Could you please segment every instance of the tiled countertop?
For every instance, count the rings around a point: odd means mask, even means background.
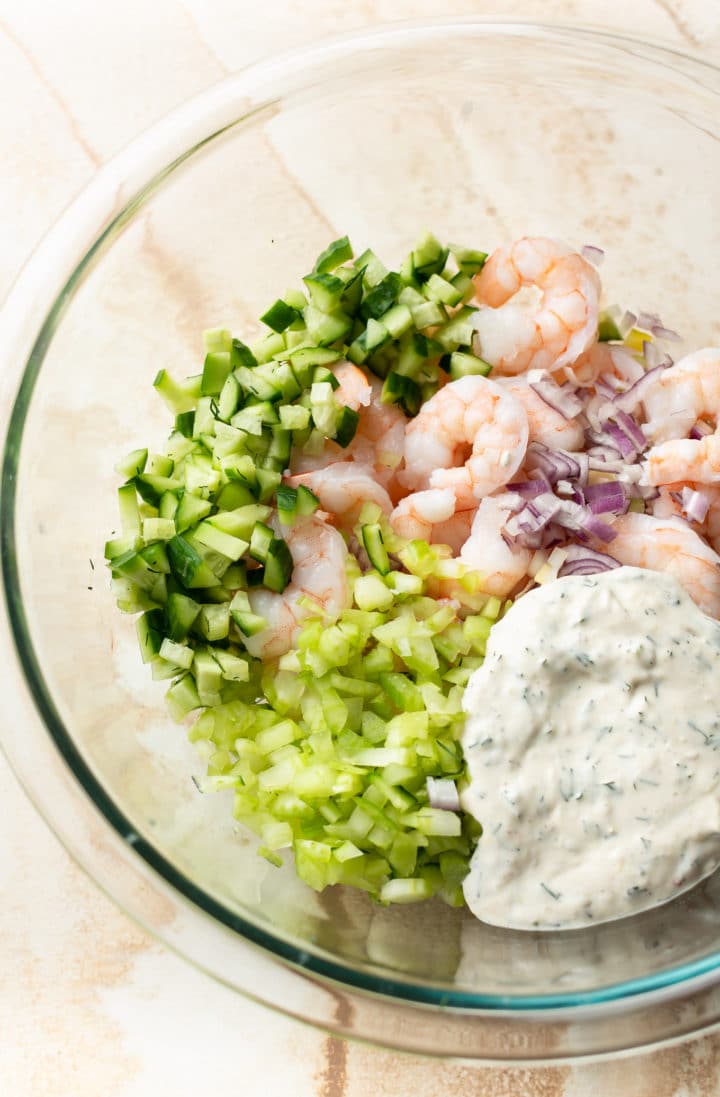
[[[0,1092],[8,1097],[183,1097],[239,1091],[250,1097],[429,1097],[677,1097],[713,1097],[720,1092],[720,1035],[636,1059],[559,1069],[470,1069],[344,1044],[275,1015],[213,983],[150,939],[124,916],[88,881],[46,829],[0,758],[0,794],[4,824],[0,831],[0,950]],[[327,34],[390,19],[455,14],[477,14],[589,23],[664,39],[720,59],[720,6],[716,0],[504,0],[295,0],[124,0],[123,4],[72,0],[52,5],[45,0],[0,0],[0,152],[0,208],[4,212],[0,261],[0,299],[45,230],[99,167],[131,138],[178,103],[263,54]]]

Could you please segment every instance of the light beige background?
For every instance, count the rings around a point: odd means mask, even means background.
[[[540,1097],[713,1097],[720,1093],[720,1035],[650,1056],[610,1064],[546,1070],[473,1070],[342,1044],[242,1000],[162,950],[115,909],[78,870],[35,814],[0,758],[0,1059],[0,1093],[5,1097],[200,1097],[213,1093],[262,1097]],[[43,233],[99,166],[139,132],[184,99],[270,51],[379,21],[442,14],[478,14],[590,23],[668,40],[720,60],[720,3],[716,0],[497,0],[205,0],[64,0],[0,0],[0,300]]]

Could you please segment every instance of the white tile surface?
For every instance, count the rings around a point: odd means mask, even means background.
[[[640,1059],[567,1070],[472,1070],[341,1044],[266,1011],[208,980],[146,937],[105,899],[73,864],[39,819],[0,759],[0,800],[4,822],[0,835],[0,950],[0,1092],[9,1097],[195,1097],[199,1094],[241,1092],[248,1097],[435,1097],[439,1095],[498,1097],[714,1097],[720,1090],[720,1036]],[[0,298],[39,238],[101,163],[174,105],[260,55],[331,33],[388,19],[470,13],[586,22],[666,39],[720,58],[720,7],[715,0],[535,0],[525,2],[466,0],[264,0],[137,0],[101,3],[94,0],[0,0],[0,208],[3,212]]]

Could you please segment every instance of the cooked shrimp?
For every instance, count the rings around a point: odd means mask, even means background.
[[[470,536],[460,551],[460,560],[480,573],[482,590],[488,594],[504,598],[526,578],[532,554],[528,549],[517,546],[511,548],[504,539],[501,532],[508,512],[510,500],[508,495],[499,494],[482,498],[472,524]]]
[[[578,420],[565,418],[562,414],[546,403],[530,385],[524,376],[516,377],[499,377],[495,381],[514,395],[522,405],[528,418],[529,440],[540,442],[554,449],[559,448],[568,451],[578,451],[584,446],[584,428]]]
[[[385,514],[389,515],[393,507],[392,501],[386,490],[378,483],[372,466],[353,461],[340,461],[329,465],[324,468],[288,477],[286,482],[292,486],[303,484],[315,493],[323,509],[333,514],[333,523],[350,533],[364,504],[370,502],[377,504]]]
[[[439,489],[435,488],[412,493],[403,498],[395,508],[390,516],[390,522],[394,530],[400,537],[430,541],[435,526],[450,519],[454,515],[456,502],[454,494],[450,489]]]
[[[355,364],[343,361],[333,369],[340,385],[335,393],[336,399],[360,414],[356,435],[344,449],[329,439],[319,454],[304,454],[300,451],[294,452],[291,462],[291,472],[296,473],[310,472],[340,461],[354,460],[374,467],[381,482],[387,486],[403,461],[406,417],[397,405],[383,404],[381,399],[382,383],[377,377],[368,378]]]
[[[649,515],[630,512],[617,517],[612,523],[617,535],[603,550],[611,553],[620,563],[672,574],[702,610],[713,617],[720,617],[720,556],[693,530],[681,519],[674,517],[662,519]]]
[[[720,348],[705,348],[684,358],[674,366],[662,372],[648,390],[643,401],[648,421],[644,429],[649,438],[655,443],[646,455],[645,472],[648,483],[660,484],[689,480],[704,484],[720,482]],[[695,423],[700,418],[713,421],[716,431],[698,439],[685,437]]]
[[[479,376],[467,376],[446,385],[423,405],[418,415],[407,426],[405,438],[405,470],[400,475],[401,482],[410,489],[449,488],[454,492],[460,509],[468,509],[479,498],[492,492],[509,481],[522,463],[528,445],[528,418],[523,406],[513,394],[494,382]]]
[[[685,438],[698,419],[707,418],[717,422],[720,411],[720,348],[708,347],[684,357],[673,366],[659,373],[650,388],[646,390],[643,401],[647,422],[644,429],[650,441],[656,444],[667,441]],[[680,480],[695,479],[688,473],[674,478]]]
[[[495,250],[475,280],[477,300],[482,305],[473,322],[478,334],[482,357],[493,365],[498,373],[514,375],[532,368],[541,368],[556,371],[573,364],[592,344],[597,335],[600,282],[597,272],[581,255],[557,241],[541,237],[526,237]],[[541,293],[540,303],[530,310],[511,299],[524,287],[533,287]]]
[[[608,375],[619,379],[628,385],[639,379],[645,372],[644,368],[633,354],[626,347],[603,342],[596,342],[570,366],[565,366],[565,373],[572,382],[581,387],[591,387],[599,377]]]
[[[249,591],[248,596],[252,611],[266,620],[268,626],[244,641],[251,655],[265,659],[276,658],[293,648],[301,622],[315,611],[310,607],[300,603],[306,597],[330,620],[335,620],[350,603],[350,590],[345,568],[348,551],[341,533],[316,516],[298,522],[288,530],[282,531],[293,558],[293,572],[291,581],[282,594],[259,588]]]

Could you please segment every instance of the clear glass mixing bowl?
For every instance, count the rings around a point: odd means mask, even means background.
[[[255,856],[253,839],[234,830],[226,795],[201,796],[191,779],[203,766],[164,710],[162,683],[152,683],[136,652],[133,622],[115,611],[102,561],[103,541],[116,522],[114,461],[142,441],[164,438],[170,421],[150,385],[159,366],[183,374],[197,369],[202,329],[223,323],[252,335],[254,318],[284,287],[296,283],[326,242],[344,233],[395,261],[423,228],[486,248],[527,231],[600,244],[608,251],[602,277],[616,300],[654,309],[696,345],[718,341],[717,278],[720,226],[714,205],[720,169],[720,81],[717,69],[674,52],[617,36],[567,29],[463,21],[390,27],[266,61],[217,86],[156,127],[101,173],[53,230],[25,271],[3,311],[0,346],[6,439],[2,491],[2,562],[7,613],[2,622],[3,747],[35,803],[82,865],[120,904],[157,936],[220,980],[281,1010],[330,1030],[399,1048],[483,1060],[549,1060],[639,1047],[700,1031],[720,1020],[720,880],[715,879],[663,909],[593,930],[537,935],[491,928],[439,903],[386,910],[339,888],[320,896]]]

